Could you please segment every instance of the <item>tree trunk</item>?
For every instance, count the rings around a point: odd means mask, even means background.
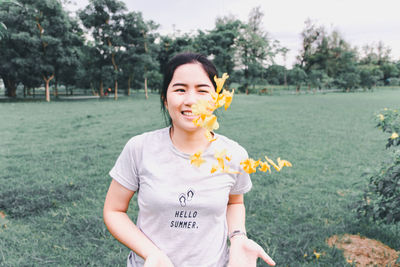
[[[101,79],[100,84],[100,97],[104,97],[103,81]]]
[[[7,77],[5,80],[4,79],[2,80],[5,81],[5,86],[6,90],[5,91],[5,95],[9,97],[16,97],[16,88],[17,90],[16,82],[13,80]]]
[[[45,89],[46,101],[49,102],[50,102],[50,98],[49,85],[50,81],[54,78],[54,74],[52,74],[49,78],[45,78],[47,77],[43,75],[44,76],[42,76],[45,82]]]
[[[53,94],[56,98],[58,95],[58,81],[57,76],[55,80],[55,85]]]
[[[91,89],[92,91],[92,95],[94,96],[98,96],[98,93],[95,92],[94,87],[92,82],[90,82]]]
[[[147,81],[147,77],[146,75],[144,83],[145,89],[145,96],[147,100],[148,98],[148,94]]]
[[[128,82],[127,95],[130,96],[130,89],[132,77],[132,75],[129,75]]]
[[[25,99],[26,95],[26,90],[27,90],[25,85],[24,84],[23,91],[23,96]]]
[[[300,91],[300,85],[297,85],[296,88],[296,93],[299,93]]]
[[[116,78],[115,80],[114,89],[115,91],[114,96],[114,100],[118,100],[118,82]]]

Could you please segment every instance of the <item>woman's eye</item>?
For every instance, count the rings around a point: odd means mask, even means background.
[[[185,89],[177,89],[174,91],[179,92],[185,92]]]

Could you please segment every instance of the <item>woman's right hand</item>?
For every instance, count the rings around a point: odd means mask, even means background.
[[[162,252],[157,252],[159,253],[154,253],[149,255],[146,259],[145,262],[144,267],[174,267],[174,266],[166,254]]]

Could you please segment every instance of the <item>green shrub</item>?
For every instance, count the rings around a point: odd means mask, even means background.
[[[400,128],[400,115],[398,110],[385,109],[377,115],[378,121],[377,127],[383,131],[391,134],[386,145],[386,148],[395,147],[395,149],[389,151],[393,152],[393,158],[388,162],[383,164],[380,170],[369,177],[369,184],[364,193],[363,200],[358,203],[357,212],[359,216],[371,218],[375,221],[379,221],[381,220],[387,223],[395,223],[400,222],[400,150],[398,147],[400,144],[400,137],[398,136]]]

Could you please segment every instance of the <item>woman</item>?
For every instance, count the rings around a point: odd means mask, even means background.
[[[215,91],[216,86],[213,77],[218,74],[213,64],[202,55],[191,53],[184,53],[176,56],[170,61],[165,72],[163,89],[161,93],[162,109],[168,113],[171,123],[169,127],[135,136],[128,141],[110,173],[113,178],[106,197],[104,208],[104,221],[112,235],[118,240],[132,250],[128,258],[128,266],[163,267],[220,267],[225,266],[234,267],[255,266],[258,256],[271,265],[276,265],[273,261],[258,244],[247,238],[245,227],[245,207],[243,201],[243,194],[249,191],[252,185],[249,175],[245,172],[235,173],[210,173],[211,165],[215,162],[214,153],[226,149],[232,158],[228,167],[233,170],[240,170],[240,161],[247,158],[247,152],[237,143],[221,135],[213,133],[217,141],[211,142],[206,138],[203,129],[194,125],[193,120],[197,117],[192,114],[191,106],[201,99],[211,100],[211,92]],[[139,211],[136,226],[126,214],[130,200],[137,191]],[[202,156],[207,161],[198,168],[190,164],[190,155],[203,150]],[[230,240],[230,249],[227,244],[227,236]]]

